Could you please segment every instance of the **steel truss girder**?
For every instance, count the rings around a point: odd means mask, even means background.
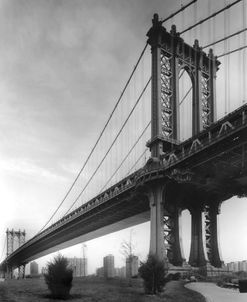
[[[18,268],[18,278],[21,279],[25,278],[25,265],[23,264],[24,265],[20,265]]]
[[[173,76],[171,66],[171,56],[166,53],[161,48],[161,59],[160,57],[161,65],[161,123],[162,135],[167,138],[172,138],[173,136],[173,127],[172,123],[173,115],[173,111],[171,103],[171,99],[173,94],[171,85],[171,81]]]
[[[219,248],[218,244],[218,240],[217,219],[217,215],[219,214],[220,208],[220,204],[216,203],[212,203],[214,204],[206,205],[204,209],[205,219],[205,228],[206,246],[206,250],[209,262],[212,265],[219,268],[222,267],[223,261],[221,260]]]
[[[175,208],[166,209],[166,211],[163,219],[164,225],[164,240],[165,246],[166,256],[169,262],[173,265],[178,266],[182,266],[185,260],[183,254],[181,239],[179,231],[180,227],[179,226],[179,220],[181,213],[181,209],[174,207]]]
[[[210,82],[210,78],[209,77],[206,73],[202,73],[201,76],[201,83],[200,81],[201,87],[201,105],[202,103],[201,113],[202,125],[203,129],[205,129],[209,127],[211,123],[212,119],[212,111],[210,99],[211,95],[210,90],[210,85],[209,87]]]

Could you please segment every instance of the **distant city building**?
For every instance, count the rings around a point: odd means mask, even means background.
[[[30,275],[33,276],[37,276],[39,273],[38,263],[34,261],[30,263]]]
[[[41,272],[42,276],[43,275],[47,274],[47,267],[42,267]]]
[[[128,256],[130,257],[126,258],[126,277],[129,278],[139,275],[138,274],[139,260],[137,256]]]
[[[239,261],[231,262],[226,264],[228,272],[229,271],[234,272],[243,271],[247,272],[247,260],[243,260],[245,261]]]
[[[104,277],[104,267],[101,267],[96,269],[96,273],[97,277],[101,277],[100,278]]]
[[[103,260],[104,272],[104,277],[107,278],[113,278],[115,275],[114,258],[114,256],[110,254],[110,255],[105,256]]]
[[[68,258],[68,261],[69,265],[73,271],[73,276],[76,277],[82,277],[87,276],[87,267],[88,263],[87,262],[87,258],[79,258],[73,257],[75,258]]]
[[[239,264],[239,271],[247,271],[247,262],[245,259],[244,261],[240,261]]]
[[[126,268],[124,267],[120,267],[122,268],[115,268],[115,275],[116,277],[125,278],[126,276]]]

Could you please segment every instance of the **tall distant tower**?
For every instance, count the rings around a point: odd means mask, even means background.
[[[87,276],[87,268],[88,264],[86,254],[87,245],[83,243],[82,246],[83,251],[82,266],[82,276]]]
[[[107,278],[113,278],[115,275],[114,258],[114,256],[110,254],[106,256],[105,256],[103,260],[104,268],[104,277]]]
[[[138,274],[139,260],[137,256],[132,255],[127,258],[126,259],[126,277],[129,278],[137,276]]]
[[[87,276],[87,259],[85,258],[79,258],[73,257],[75,258],[68,258],[68,261],[69,265],[73,271],[73,276],[76,277],[82,277]]]
[[[34,261],[30,263],[30,275],[33,276],[37,276],[39,274],[39,270],[38,263]]]

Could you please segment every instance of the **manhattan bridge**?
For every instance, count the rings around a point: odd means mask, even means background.
[[[151,26],[147,33],[147,41],[112,111],[91,151],[63,200],[39,232],[32,238],[25,242],[25,232],[8,229],[6,233],[6,257],[0,265],[8,277],[12,276],[13,269],[18,268],[20,277],[24,277],[25,265],[32,260],[64,248],[131,226],[150,220],[150,252],[165,260],[170,267],[183,267],[185,262],[183,252],[180,227],[182,211],[187,210],[191,213],[191,244],[188,262],[191,267],[196,268],[206,267],[221,268],[223,263],[219,249],[217,221],[222,203],[234,196],[244,197],[247,193],[247,104],[246,81],[247,65],[246,21],[247,3],[243,0],[228,2],[220,7],[213,7],[212,2],[195,0],[189,2],[164,19],[154,13]],[[17,237],[18,243],[14,249],[14,241]]]

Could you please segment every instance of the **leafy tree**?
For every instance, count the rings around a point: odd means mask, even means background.
[[[55,257],[53,261],[48,263],[47,270],[47,274],[44,275],[46,284],[47,284],[49,289],[51,292],[52,298],[59,299],[66,299],[69,297],[69,293],[72,286],[73,274],[73,273],[72,269],[68,268],[68,259],[63,256],[59,254],[59,255]]]
[[[141,277],[144,281],[144,288],[146,293],[151,294],[155,294],[162,291],[164,286],[166,282],[165,277],[165,265],[164,261],[160,261],[155,255],[149,255],[147,261],[142,263],[139,269],[139,272]]]

